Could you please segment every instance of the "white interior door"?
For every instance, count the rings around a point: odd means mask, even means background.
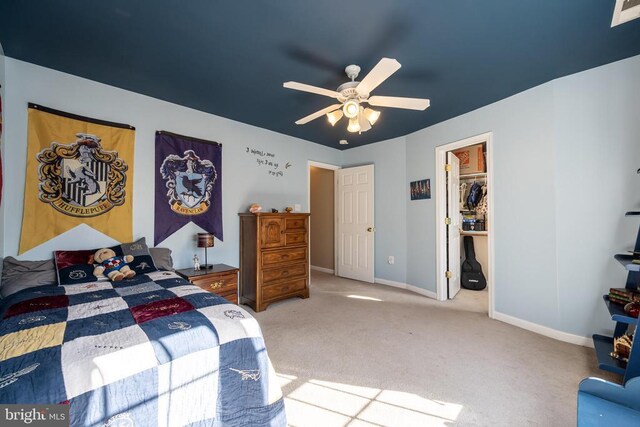
[[[337,170],[338,212],[337,226],[338,232],[337,276],[374,283],[374,164],[356,167]]]
[[[461,246],[460,237],[461,215],[459,210],[460,190],[460,173],[459,160],[453,153],[447,152],[447,163],[449,166],[447,172],[447,217],[449,220],[447,227],[447,269],[450,273],[448,276],[448,298],[451,299],[460,291],[461,273],[460,250]]]

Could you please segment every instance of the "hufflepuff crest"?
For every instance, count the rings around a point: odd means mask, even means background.
[[[57,210],[67,215],[78,217],[92,217],[100,215],[124,203],[127,165],[124,160],[118,157],[118,153],[114,151],[104,151],[100,144],[101,139],[95,135],[78,133],[76,142],[69,144],[61,144],[53,141],[50,147],[43,150],[37,154],[37,159],[40,164],[39,169],[39,200],[52,206]]]

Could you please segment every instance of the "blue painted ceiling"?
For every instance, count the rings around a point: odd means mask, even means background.
[[[253,0],[191,0],[187,1],[169,0],[1,0],[0,5],[0,41],[7,56],[19,59],[336,148],[340,139],[348,138],[352,147],[401,136],[467,112],[562,76],[640,54],[640,19],[610,28],[614,0],[394,0]],[[362,66],[361,78],[383,57],[396,58],[403,67],[373,92],[377,95],[431,98],[431,107],[424,112],[383,108],[381,118],[371,130],[361,135],[347,133],[345,119],[332,128],[323,117],[300,127],[293,121],[333,103],[331,98],[284,89],[281,83],[291,80],[331,89],[348,80],[343,67],[353,63]]]

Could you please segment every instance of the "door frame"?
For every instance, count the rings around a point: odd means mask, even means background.
[[[445,275],[447,270],[446,227],[445,221],[446,215],[446,173],[445,168],[447,151],[486,142],[487,184],[489,188],[488,195],[488,237],[488,255],[489,269],[487,277],[488,285],[488,316],[494,319],[495,295],[496,291],[494,278],[495,274],[494,249],[494,210],[493,159],[493,132],[488,132],[435,147],[436,195],[436,298],[440,301],[447,301],[447,283]]]
[[[334,210],[333,214],[334,236],[334,270],[333,274],[337,276],[338,246],[337,229],[336,225],[338,208],[337,204],[338,200],[337,185],[337,181],[335,175],[336,170],[342,169],[342,167],[337,165],[309,160],[307,162],[307,208],[310,213],[311,183],[311,167],[315,167],[334,171],[333,189],[334,195]],[[309,258],[311,255],[311,245],[312,241],[311,236],[311,228],[309,225]],[[309,259],[309,269],[311,269],[311,263]],[[309,222],[313,219],[310,215]],[[309,278],[311,277],[309,273]]]

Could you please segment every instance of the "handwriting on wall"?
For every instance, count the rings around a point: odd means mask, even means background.
[[[269,175],[277,177],[281,177],[284,176],[285,171],[292,166],[290,162],[283,164],[277,159],[275,154],[273,153],[257,149],[246,147],[246,154],[254,156],[258,167],[266,170]]]

